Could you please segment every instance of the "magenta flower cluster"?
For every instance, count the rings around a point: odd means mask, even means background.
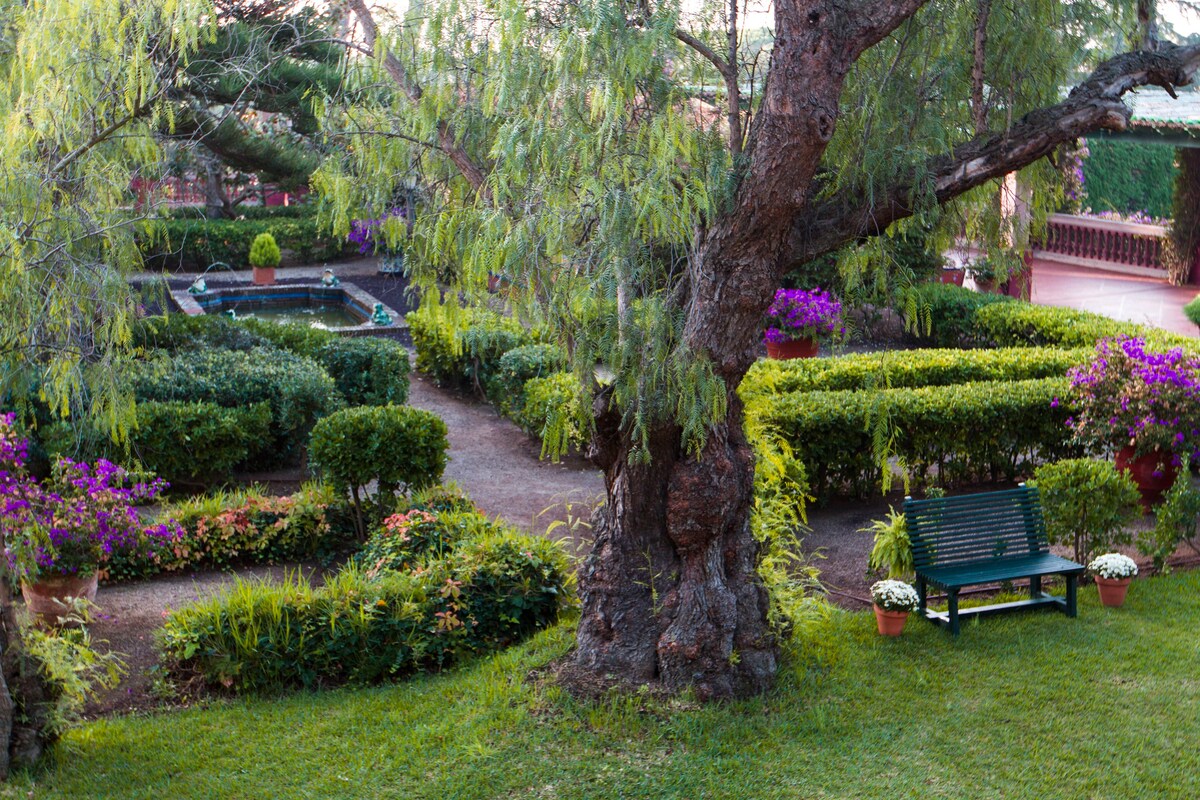
[[[818,287],[810,291],[798,289],[779,289],[767,313],[766,341],[776,343],[805,338],[820,339],[845,333],[842,317],[842,304]]]
[[[358,245],[359,253],[365,255],[390,252],[385,237],[381,235],[383,226],[389,219],[396,218],[404,219],[405,215],[403,208],[394,208],[381,218],[375,219],[357,219],[351,221],[350,230],[347,238],[350,242]]]
[[[176,521],[143,526],[134,505],[155,499],[168,485],[161,480],[131,484],[127,471],[103,458],[93,466],[61,457],[54,465],[50,479],[38,481],[27,472],[28,443],[16,433],[14,415],[0,415],[0,528],[10,569],[20,578],[48,575],[86,577],[98,571],[116,550],[142,546],[152,549],[169,546],[183,534]]]
[[[1144,339],[1123,336],[1099,341],[1092,362],[1072,369],[1069,374],[1078,416],[1067,420],[1078,442],[1089,446],[1119,449],[1130,445],[1138,456],[1157,453],[1177,464],[1200,452],[1200,359],[1185,356],[1179,347],[1160,353],[1147,350]]]

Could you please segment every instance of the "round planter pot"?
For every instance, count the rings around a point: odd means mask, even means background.
[[[95,599],[98,586],[98,576],[93,574],[85,578],[58,576],[43,576],[32,584],[22,583],[21,590],[27,608],[44,622],[55,624],[69,609],[71,605],[70,598],[84,598],[91,602]]]
[[[908,611],[892,611],[881,608],[877,605],[873,605],[876,618],[878,631],[882,635],[895,637],[900,636],[909,615]]]
[[[1097,576],[1095,580],[1102,605],[1108,607],[1119,607],[1124,604],[1128,588],[1133,578],[1110,579]]]
[[[252,270],[252,281],[254,285],[273,285],[275,282],[275,267],[254,267]]]
[[[816,341],[810,338],[803,338],[776,343],[770,341],[766,342],[767,353],[769,358],[781,360],[816,357],[818,350],[818,345]]]
[[[1141,497],[1141,503],[1145,511],[1150,511],[1151,507],[1161,501],[1164,493],[1174,484],[1179,468],[1171,463],[1169,457],[1160,463],[1161,456],[1154,454],[1135,456],[1133,447],[1127,446],[1117,452],[1114,458],[1116,469],[1127,472],[1138,487]]]

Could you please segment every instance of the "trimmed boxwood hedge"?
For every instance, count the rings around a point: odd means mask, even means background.
[[[800,391],[824,391],[899,388],[987,381],[1012,381],[1064,376],[1070,367],[1086,362],[1094,352],[1091,348],[1068,350],[1045,348],[1008,348],[991,350],[930,349],[857,354],[830,358],[781,360],[763,359],[753,364],[740,386],[739,393],[744,401],[771,394],[784,394]]]
[[[822,498],[845,490],[862,496],[879,489],[881,468],[874,458],[874,438],[881,420],[886,420],[894,455],[904,460],[917,480],[947,485],[973,480],[1012,479],[1029,471],[1028,460],[1052,460],[1077,454],[1065,422],[1070,413],[1065,403],[1053,401],[1066,395],[1067,377],[1019,381],[995,381],[862,392],[854,390],[803,392],[760,397],[746,407],[753,426],[773,430],[785,440],[806,469],[812,492]]]
[[[263,451],[272,455],[271,466],[297,457],[316,421],[343,405],[333,380],[320,365],[311,360],[274,348],[256,347],[245,351],[204,349],[177,352],[171,357],[136,363],[132,371],[132,387],[138,401],[206,401],[228,408],[237,408],[260,402],[267,402],[271,409],[271,446]]]
[[[191,218],[169,219],[148,224],[138,237],[138,244],[148,269],[174,271],[203,271],[211,264],[222,262],[235,269],[245,268],[252,243],[259,234],[271,234],[280,247],[291,256],[284,259],[285,265],[308,264],[338,259],[355,253],[353,247],[344,238],[335,236],[314,217],[288,218],[275,217],[255,220],[214,220]]]
[[[980,293],[952,285],[928,284],[914,289],[913,296],[916,317],[906,316],[918,342],[944,347],[998,346],[1075,348],[1092,347],[1098,339],[1122,334],[1141,337],[1160,346],[1195,348],[1200,344],[1193,338],[1134,323],[1115,320],[1102,315],[1069,308],[1042,306],[1002,296]]]

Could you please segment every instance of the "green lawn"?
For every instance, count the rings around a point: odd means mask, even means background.
[[[1100,609],[1094,588],[1082,589],[1080,619],[1045,613],[999,617],[966,626],[959,641],[913,618],[899,641],[878,637],[869,614],[835,614],[819,655],[791,659],[770,695],[750,701],[705,707],[625,697],[598,706],[576,703],[551,686],[530,684],[528,672],[565,652],[572,638],[569,628],[555,629],[519,650],[439,676],[386,687],[233,702],[200,710],[99,722],[76,730],[58,751],[58,764],[34,779],[20,777],[4,796],[143,798],[783,798],[915,797],[928,798],[1194,798],[1200,796],[1200,576],[1199,572],[1135,582],[1123,610]]]

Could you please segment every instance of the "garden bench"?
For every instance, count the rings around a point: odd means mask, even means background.
[[[1077,615],[1077,580],[1086,567],[1050,553],[1037,489],[1021,484],[1018,489],[921,500],[905,499],[904,512],[913,555],[920,612],[930,621],[947,628],[953,636],[959,633],[961,618],[1039,607],[1057,608],[1073,618]],[[959,610],[958,593],[962,587],[1028,578],[1030,599]],[[1041,579],[1049,575],[1063,575],[1066,580],[1066,598],[1059,598],[1041,591]],[[947,592],[948,612],[938,612],[927,609],[927,586],[935,586]]]

